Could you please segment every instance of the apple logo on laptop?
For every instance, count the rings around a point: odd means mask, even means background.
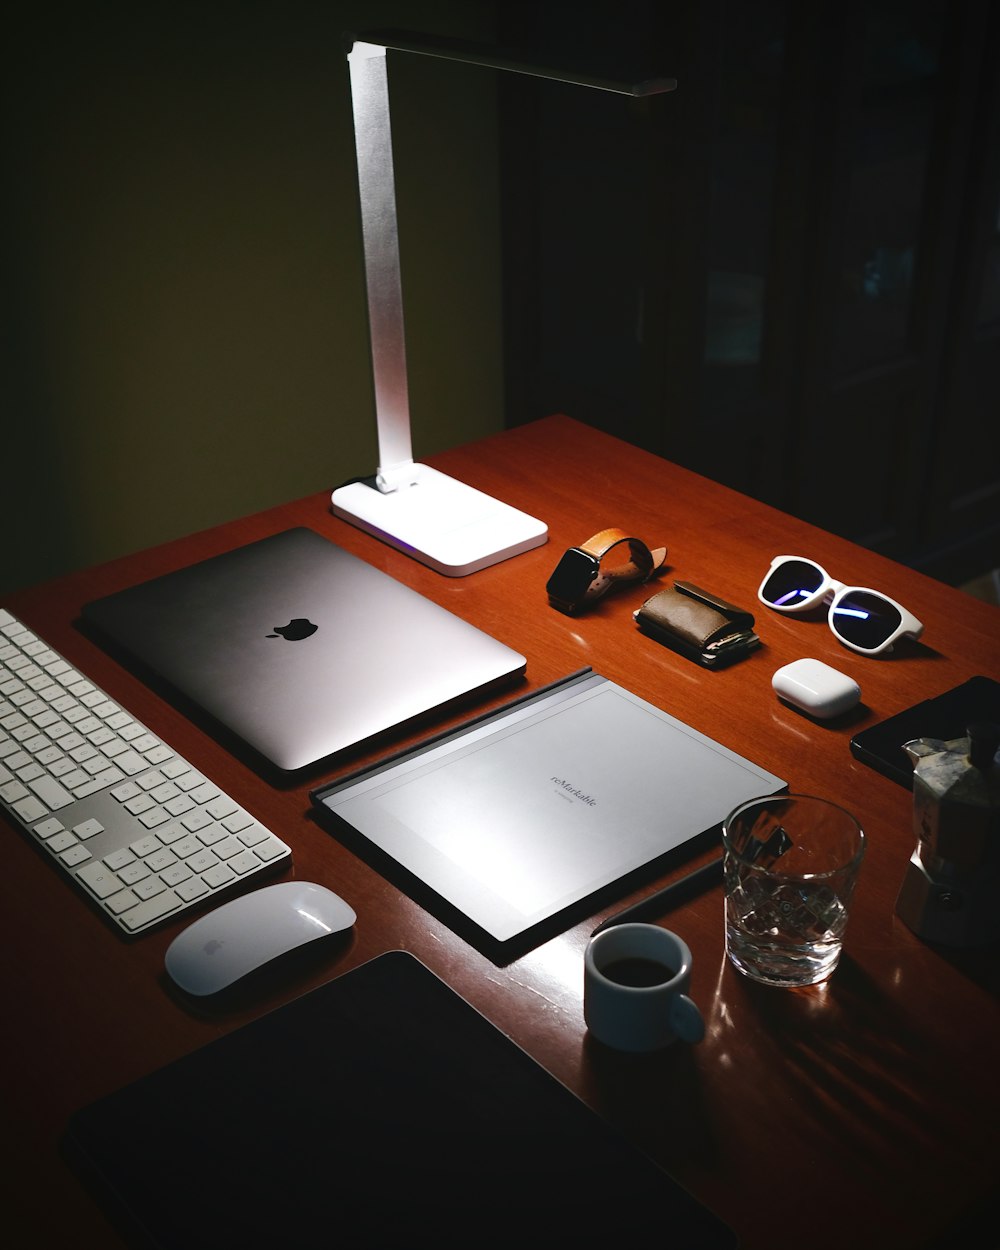
[[[287,625],[274,627],[274,632],[267,635],[268,638],[282,637],[288,641],[299,641],[309,637],[317,631],[318,626],[305,618],[292,618]]]

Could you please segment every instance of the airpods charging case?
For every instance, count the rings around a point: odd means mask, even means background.
[[[816,718],[827,719],[841,714],[856,706],[860,698],[860,687],[853,679],[817,659],[803,658],[779,668],[772,677],[772,686],[780,699]]]

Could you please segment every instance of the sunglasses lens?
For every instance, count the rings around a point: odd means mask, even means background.
[[[865,650],[873,650],[884,644],[901,625],[900,612],[882,596],[864,591],[853,591],[844,595],[835,606],[830,619],[835,632],[846,641]]]
[[[761,595],[764,600],[776,608],[794,607],[813,596],[824,583],[823,572],[815,565],[807,561],[794,559],[785,561],[774,567],[762,587]]]

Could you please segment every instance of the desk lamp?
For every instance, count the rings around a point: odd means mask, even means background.
[[[375,394],[379,466],[374,478],[356,480],[332,491],[332,512],[446,576],[464,576],[545,543],[547,525],[480,491],[413,460],[408,395],[386,51],[403,51],[480,65],[640,97],[674,90],[677,81],[659,78],[629,85],[589,76],[536,67],[496,55],[496,50],[453,41],[427,41],[421,35],[380,32],[347,36],[349,68],[357,158],[370,343]]]

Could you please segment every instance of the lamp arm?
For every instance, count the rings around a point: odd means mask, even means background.
[[[641,98],[676,90],[677,79],[669,77],[657,77],[629,83],[550,64],[543,66],[526,61],[516,54],[489,45],[437,36],[430,38],[416,32],[381,30],[375,32],[349,33],[344,36],[348,56],[354,43],[362,42],[394,51],[404,51],[542,78]]]
[[[500,54],[492,48],[454,40],[429,40],[412,33],[378,32],[345,36],[349,66],[356,146],[370,342],[375,397],[379,463],[375,481],[380,492],[389,493],[412,486],[420,473],[413,460],[405,348],[405,339],[386,51],[390,49],[432,56],[640,97],[674,90],[677,80],[657,77],[632,85],[553,68],[543,68]]]
[[[380,491],[389,492],[411,485],[414,481],[394,173],[385,46],[356,41],[348,55],[355,131],[369,329],[375,397],[379,463],[376,482]]]

